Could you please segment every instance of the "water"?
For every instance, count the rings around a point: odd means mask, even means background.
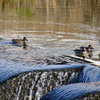
[[[95,48],[95,52],[94,53],[93,58],[98,59],[99,49],[100,43],[99,45],[100,29],[100,24],[99,20],[100,16],[99,12],[100,4],[99,0],[93,1],[88,0],[84,1],[84,0],[71,1],[65,0],[61,1],[53,0],[45,0],[39,1],[41,0],[31,1],[33,0],[27,1],[21,0],[15,1],[17,0],[13,1],[2,0],[0,3],[0,35],[4,38],[8,40],[10,40],[13,38],[22,38],[25,36],[27,37],[32,47],[39,47],[49,53],[57,55],[67,55],[74,54],[73,50],[80,47],[81,46],[88,46],[90,43]]]
[[[59,100],[62,98],[63,98],[62,100],[66,100],[66,99],[70,100],[74,100],[80,98],[79,100],[81,100],[85,95],[85,99],[82,100],[96,100],[94,99],[99,100],[100,98],[100,68],[96,66],[88,65],[77,65],[73,64],[68,65],[52,65],[44,66],[44,65],[33,67],[35,66],[19,66],[21,67],[15,66],[11,68],[10,66],[4,67],[1,68],[2,72],[0,74],[0,82],[4,82],[6,79],[6,82],[1,85],[0,88],[0,98],[4,98],[1,100],[8,100],[12,99],[19,100],[33,100],[31,99],[38,100],[46,100],[46,99],[53,100]],[[93,95],[91,94],[95,94],[96,95]],[[5,70],[6,68],[6,72]],[[5,96],[6,95],[8,96]],[[46,96],[43,96],[44,95]],[[97,98],[99,99],[96,99]]]
[[[17,77],[7,80],[13,76],[18,75],[18,74],[30,71],[43,70],[57,70],[62,68],[66,69],[66,66],[69,74],[70,72],[72,77],[67,79],[74,83],[72,84],[60,87],[61,91],[59,89],[58,85],[64,85],[63,83],[59,84],[55,81],[56,84],[55,87],[58,87],[54,92],[61,92],[59,99],[63,97],[63,91],[65,93],[69,92],[64,90],[69,88],[69,91],[74,91],[72,87],[77,86],[75,92],[70,92],[69,95],[66,95],[65,98],[71,99],[71,95],[75,94],[76,91],[78,91],[72,99],[92,92],[100,92],[100,68],[95,66],[87,65],[81,65],[78,63],[68,60],[72,64],[67,63],[64,65],[53,65],[60,61],[58,60],[62,61],[62,58],[58,57],[64,55],[74,55],[74,50],[82,46],[88,46],[90,43],[94,48],[94,50],[92,59],[99,60],[100,48],[100,19],[99,21],[100,15],[100,0],[65,0],[61,1],[55,0],[27,0],[29,1],[23,0],[1,0],[0,3],[0,83],[4,82],[4,81],[8,80],[7,82],[0,87],[0,95],[3,100],[3,97],[7,99],[4,95],[5,93],[9,93],[8,100],[16,98],[16,100],[20,100],[21,96],[22,98],[31,100],[32,98],[32,93],[35,89],[36,94],[35,94],[35,100],[39,100],[44,94],[43,89],[40,84],[44,82],[37,78],[40,77],[44,77],[38,73],[33,75],[36,75],[35,80],[32,80],[30,76],[28,81],[27,78],[28,74],[22,74],[21,77]],[[22,38],[26,36],[28,40],[28,47],[25,51],[22,47],[14,46],[10,41],[14,38]],[[84,68],[80,73],[77,79],[78,73],[74,73],[74,68],[79,67]],[[51,91],[54,87],[52,84],[50,87],[48,86],[45,92],[46,93],[50,91],[49,99],[53,92]],[[31,84],[25,93],[23,91],[28,85],[30,81],[30,85]],[[59,79],[62,83],[63,78]],[[71,73],[68,69],[72,69]],[[61,74],[57,76],[61,78]],[[49,82],[52,83],[52,78]],[[77,82],[84,82],[80,83],[75,84]],[[84,87],[89,87],[88,90]],[[35,88],[39,89],[36,92]],[[11,86],[8,85],[12,82]],[[17,84],[19,86],[16,86],[16,82]],[[23,97],[23,93],[25,97],[25,98]],[[64,71],[61,73],[65,73]],[[81,87],[81,91],[79,90]],[[24,84],[25,81],[25,88]],[[34,86],[37,85],[37,87]],[[49,59],[49,64],[48,62]],[[14,92],[17,91],[19,92]]]
[[[100,71],[98,67],[92,66],[89,66],[85,67],[79,78],[78,82],[85,82],[83,83],[92,82],[96,82],[100,81]]]
[[[41,100],[79,100],[79,98],[81,98],[87,94],[92,93],[99,92],[99,95],[97,96],[98,98],[97,100],[99,100],[100,96],[99,97],[100,93],[100,68],[99,68],[95,66],[87,65],[88,66],[84,66],[83,70],[79,74],[76,79],[74,75],[73,85],[72,82],[68,85],[59,86],[59,87],[54,89],[41,98]],[[96,99],[94,99],[92,98],[94,97],[90,98],[94,100]],[[88,100],[88,98],[85,99]],[[85,100],[84,98],[83,100]]]
[[[96,92],[94,91],[100,92],[100,82],[98,83],[89,83],[81,84],[83,83],[74,84],[66,85],[59,87],[56,89],[50,92],[41,99],[39,100],[80,100],[77,98],[79,98],[89,93],[91,93]],[[91,99],[96,100],[92,98],[90,98],[90,100],[91,100]],[[87,99],[85,100],[89,100],[89,99]],[[97,99],[98,100],[99,100],[99,98]],[[86,99],[82,99],[84,100]]]
[[[36,65],[36,64],[32,66],[26,65],[27,66],[21,65],[17,64],[19,65],[16,64],[15,66],[9,66],[9,65],[2,67],[0,67],[1,68],[0,73],[0,83],[4,82],[5,81],[10,78],[10,77],[15,76],[21,73],[26,72],[32,71],[36,71],[40,70],[38,71],[45,70],[51,70],[64,69],[68,68],[68,69],[72,68],[70,69],[74,68],[83,67],[82,65],[74,65],[76,64],[72,65],[45,65],[47,64],[43,65]]]

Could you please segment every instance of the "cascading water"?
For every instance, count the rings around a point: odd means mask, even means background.
[[[72,64],[74,65],[49,65],[46,67],[40,67],[28,69],[27,72],[26,71],[26,70],[22,70],[22,68],[20,66],[20,69],[19,68],[14,71],[9,70],[8,73],[11,72],[10,76],[6,74],[8,77],[8,78],[4,76],[5,80],[14,75],[18,75],[8,80],[0,86],[0,98],[2,98],[2,100],[40,100],[41,97],[41,99],[42,100],[74,100],[80,98],[81,98],[86,95],[86,98],[89,94],[91,95],[87,98],[99,98],[96,100],[99,100],[100,98],[100,76],[99,78],[100,72],[100,68],[95,66],[89,65],[76,65]],[[23,71],[22,72],[19,72],[23,74],[20,74],[18,73],[18,69]],[[95,94],[96,97],[94,97],[94,94],[93,95],[90,93],[96,93]],[[24,71],[26,72],[25,73],[22,73],[23,72]],[[95,76],[94,73],[94,72],[96,72]],[[85,100],[89,100],[87,99],[85,98]],[[91,74],[88,73],[92,72],[91,73]],[[70,83],[72,82],[73,84]],[[4,81],[3,79],[2,81]],[[43,97],[42,99],[42,95]],[[3,72],[3,69],[2,70]],[[1,74],[2,76],[2,73]],[[90,82],[92,83],[89,83]],[[55,88],[57,89],[54,89]],[[49,92],[50,91],[52,92]]]
[[[66,85],[59,87],[56,89],[55,89],[44,96],[41,100],[75,100],[80,98],[85,95],[90,93],[99,92],[100,93],[100,82],[96,83],[80,83],[74,84]],[[99,93],[98,95],[98,99],[96,100],[99,100],[100,99],[100,95]],[[94,100],[96,99],[92,99],[92,96],[91,99],[84,99],[87,100]]]
[[[100,80],[100,68],[95,66],[88,65],[85,67],[84,68],[80,75],[79,76],[77,81],[79,82],[77,83],[81,82],[85,83],[92,82],[99,82]]]
[[[71,61],[69,59],[65,59],[62,57],[58,57],[42,52],[38,49],[34,49],[28,48],[27,50],[23,50],[22,48],[14,46],[16,47],[13,48],[13,46],[7,44],[7,46],[3,45],[0,51],[1,55],[0,57],[2,58],[0,61],[1,65],[0,66],[0,100],[48,100],[73,100],[77,99],[82,100],[91,100],[95,99],[99,100],[100,98],[100,68],[96,66],[90,65],[81,64],[77,62]]]
[[[82,99],[78,99],[81,98],[86,97],[82,100],[98,100],[100,99],[100,68],[95,66],[88,65],[84,67],[82,71],[81,71],[77,77],[77,80],[75,77],[73,84],[66,85],[59,87],[48,93],[44,96],[43,96],[41,100],[79,100],[77,99],[81,100]],[[91,94],[91,96],[87,97],[87,95],[88,95]]]
[[[4,83],[1,85],[0,90],[0,95],[1,93],[0,97],[4,99],[1,100],[14,100],[12,99],[19,100],[40,100],[41,97],[48,92],[52,90],[56,87],[61,86],[64,84],[68,84],[71,78],[72,77],[73,77],[78,73],[81,71],[83,66],[81,65],[69,65],[71,66],[65,65],[60,65],[62,66],[58,65],[52,65],[45,68],[41,68],[42,70],[37,71],[33,71],[24,73],[21,74],[8,80]],[[73,67],[77,66],[76,67],[76,68]],[[34,70],[34,68],[32,69]],[[61,68],[62,67],[64,68]],[[5,96],[6,95],[8,96]]]

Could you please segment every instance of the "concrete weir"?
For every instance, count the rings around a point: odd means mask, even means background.
[[[82,72],[83,66],[79,65],[80,66],[75,65],[76,67],[75,69],[73,64],[70,68],[67,64],[66,67],[62,65],[62,69],[61,70],[59,64],[57,69],[57,65],[53,65],[55,66],[49,66],[46,68],[43,69],[45,70],[31,71],[22,73],[17,76],[11,78],[5,82],[0,86],[0,98],[2,98],[2,100],[30,100],[34,99],[32,100],[40,100],[41,97],[47,93],[55,88],[57,88],[59,86],[66,85],[64,84],[69,84],[74,77],[76,78],[79,72],[80,74],[81,70]]]
[[[41,100],[74,100],[78,98],[82,98],[78,100],[82,100],[88,100],[88,98],[96,98],[100,98],[100,76],[99,78],[100,72],[100,68],[95,66],[89,65],[48,65],[48,66],[43,68],[31,69],[30,71],[21,73],[16,76],[13,77],[8,80],[7,80],[2,84],[0,86],[0,100],[2,97],[2,100]],[[60,98],[56,99],[58,95],[59,93],[59,97]],[[94,74],[95,72],[95,76]],[[76,96],[73,96],[74,95]],[[95,94],[95,97],[94,96]],[[69,99],[66,99],[67,98]]]

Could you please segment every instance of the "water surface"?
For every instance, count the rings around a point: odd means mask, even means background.
[[[13,38],[22,38],[25,36],[28,38],[30,46],[34,47],[38,47],[45,51],[46,52],[57,55],[70,55],[75,54],[73,50],[80,47],[81,46],[88,46],[90,43],[95,49],[94,55],[93,57],[97,59],[98,59],[98,55],[100,50],[99,48],[100,44],[99,42],[100,34],[100,0],[94,0],[96,1],[88,0],[65,0],[61,1],[57,0],[28,0],[30,1],[22,0],[17,0],[11,1],[5,0],[1,0],[0,3],[0,36],[10,41]]]

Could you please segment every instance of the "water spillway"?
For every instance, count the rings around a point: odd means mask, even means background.
[[[42,100],[74,100],[78,98],[80,98],[84,100],[84,96],[85,96],[85,100],[88,100],[88,98],[96,98],[100,98],[100,76],[99,78],[100,73],[100,69],[99,67],[90,65],[72,64],[73,65],[49,65],[45,67],[29,68],[24,68],[26,69],[21,68],[21,67],[15,70],[7,70],[9,71],[5,74],[7,75],[1,73],[1,77],[3,76],[5,79],[2,80],[2,77],[1,79],[4,83],[0,82],[2,83],[0,86],[0,98],[2,98],[2,100]],[[20,70],[20,74],[19,72],[18,70]],[[8,72],[8,76],[7,74]],[[96,99],[98,100],[100,99]],[[3,69],[2,70],[3,72]],[[95,97],[94,96],[95,94]]]
[[[42,51],[38,49],[34,49],[28,48],[27,50],[23,50],[22,48],[10,46],[10,44],[9,43],[10,48],[7,47],[9,46],[1,46],[1,50],[0,70],[0,100],[41,100],[39,99],[46,100],[48,97],[48,100],[52,100],[51,96],[55,99],[52,99],[55,100],[58,94],[59,94],[59,98],[58,100],[60,100],[60,98],[63,98],[63,100],[66,98],[75,100],[75,98],[82,98],[83,100],[90,97],[93,99],[95,94],[95,97],[100,98],[100,89],[99,85],[100,79],[100,68],[96,66],[84,64],[76,63],[72,61],[65,59],[62,58],[57,56],[57,57],[51,55],[43,52],[40,52]],[[77,95],[76,96],[72,98],[73,94]],[[51,94],[56,94],[54,95]],[[59,90],[60,88],[60,92]],[[80,96],[79,94],[80,92]]]
[[[95,66],[88,65],[86,66],[85,66],[81,72],[77,75],[77,78],[73,77],[75,78],[71,79],[70,84],[62,86],[59,87],[51,91],[44,96],[43,96],[41,100],[99,100],[100,98],[100,68]]]
[[[78,82],[88,83],[89,82],[100,82],[100,68],[95,66],[88,65],[85,67],[84,68],[80,74],[78,78]]]
[[[9,71],[7,76],[7,72],[4,78],[6,79],[6,83],[3,79],[2,81],[4,82],[0,87],[0,95],[1,93],[0,97],[5,99],[1,99],[3,100],[13,100],[15,98],[17,100],[23,100],[27,99],[32,100],[30,99],[38,100],[45,94],[50,91],[54,89],[56,87],[60,86],[64,84],[68,84],[70,82],[71,78],[76,76],[81,71],[83,67],[82,65],[51,65],[51,66],[49,65],[48,67],[44,67],[40,68],[39,67],[35,68],[31,68],[30,71],[26,72],[23,73],[23,72],[19,74],[18,72],[17,76],[13,77],[18,71],[17,72],[17,67],[14,72],[10,71]],[[10,77],[12,73],[12,76],[9,80],[7,77],[8,75],[8,78],[10,74]],[[22,69],[20,66],[20,70]],[[19,68],[18,69],[19,71]],[[8,96],[5,96],[6,95]]]
[[[60,57],[56,57],[46,53],[42,52],[38,49],[34,49],[28,48],[27,50],[23,50],[22,48],[10,46],[10,48],[7,47],[9,46],[1,46],[1,50],[0,70],[0,100],[41,100],[39,99],[46,100],[48,97],[48,100],[52,100],[51,97],[55,98],[59,93],[59,97],[64,98],[63,100],[66,98],[75,100],[75,98],[82,98],[83,100],[87,98],[87,100],[91,97],[93,99],[95,94],[95,97],[100,98],[100,89],[99,85],[100,79],[100,68],[96,66],[84,64],[76,63],[69,60],[66,60]],[[73,94],[76,94],[76,96],[72,98]],[[62,90],[60,91],[59,92],[59,87]],[[53,94],[52,93],[54,94],[55,91],[55,95],[51,95]],[[95,81],[95,84],[91,84],[94,83]],[[80,95],[77,94],[80,93]],[[86,88],[89,87],[91,88]]]
[[[41,68],[40,65],[34,65],[33,67],[27,66],[22,67],[24,66],[10,66],[12,67],[8,66],[1,67],[0,76],[1,76],[0,79],[0,83],[4,82],[5,81],[11,77],[12,77],[24,72],[37,71],[41,71],[39,72],[44,71],[56,70],[60,71],[58,70],[63,70],[67,69],[72,75],[74,69],[76,72],[76,69],[79,69],[77,71],[79,71],[85,66],[81,65],[75,64],[77,65],[73,64],[75,65],[41,65]]]
[[[77,83],[77,84],[70,84],[70,85],[66,85],[59,87],[57,89],[54,89],[54,90],[45,95],[41,100],[76,100],[76,99],[79,99],[87,94],[90,94],[91,93],[92,96],[90,98],[88,97],[87,99],[86,98],[84,100],[96,100],[96,99],[91,98],[93,97],[96,98],[96,97],[98,98],[97,100],[99,100],[100,99],[100,82],[97,83]],[[94,97],[94,95],[92,95],[92,93],[95,93],[96,92],[96,93],[98,92],[98,94],[96,95],[96,97]],[[89,98],[89,99],[88,98]]]

